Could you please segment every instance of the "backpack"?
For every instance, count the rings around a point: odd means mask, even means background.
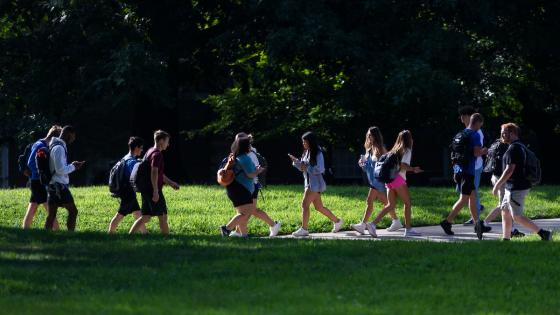
[[[451,152],[451,159],[452,165],[457,165],[464,169],[467,166],[469,161],[474,155],[471,149],[470,142],[470,138],[474,131],[465,129],[455,135],[449,147]]]
[[[18,169],[20,173],[25,174],[26,171],[30,171],[30,170],[27,164],[31,153],[31,151],[33,144],[28,144],[25,148],[23,152],[18,158]]]
[[[126,166],[127,162],[131,160],[136,160],[132,157],[127,158],[129,159],[124,158],[119,161],[114,165],[110,171],[109,177],[109,181],[108,183],[110,192],[112,197],[120,197],[124,191],[130,184],[130,180],[125,177]]]
[[[265,168],[265,171],[264,171],[258,175],[258,182],[261,186],[266,186],[266,175],[268,168],[268,163],[265,157],[263,156],[255,150],[251,151],[256,155],[258,162],[261,167]]]
[[[504,143],[499,139],[498,139],[489,147],[487,156],[485,161],[485,165],[483,171],[486,173],[490,173],[497,176],[501,175],[503,171],[503,167],[502,162],[504,153],[508,150],[508,145]]]
[[[35,159],[37,170],[39,174],[39,180],[42,185],[49,185],[53,175],[55,171],[50,169],[50,153],[54,147],[59,145],[63,147],[62,143],[58,141],[54,141],[54,142],[50,144],[48,148],[43,147],[38,150],[35,155]],[[67,152],[65,148],[65,153],[67,157]]]
[[[390,152],[387,153],[382,155],[375,164],[374,171],[374,175],[375,179],[382,183],[391,183],[395,178],[400,169],[400,155]]]
[[[525,154],[524,173],[525,177],[533,186],[537,185],[541,182],[542,176],[542,172],[541,168],[540,161],[536,156],[534,152],[527,148],[524,144],[516,143],[522,148]]]
[[[142,160],[134,165],[129,180],[130,184],[135,192],[148,192],[153,189],[151,181],[150,173],[151,167],[149,159],[149,155],[147,153]],[[153,151],[149,154],[151,154],[155,151]]]

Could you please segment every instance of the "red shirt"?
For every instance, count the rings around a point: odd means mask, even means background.
[[[158,190],[161,190],[163,186],[164,182],[163,183],[164,169],[164,160],[163,155],[161,151],[154,147],[151,147],[146,153],[147,156],[149,161],[152,168],[154,167],[158,168],[158,177],[157,182],[158,186]]]

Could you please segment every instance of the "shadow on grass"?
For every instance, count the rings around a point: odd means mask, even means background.
[[[339,314],[352,309],[359,313],[367,312],[373,308],[379,313],[473,313],[548,312],[558,309],[559,303],[556,299],[540,299],[543,287],[555,293],[560,287],[558,267],[548,260],[560,254],[560,244],[535,242],[473,242],[458,244],[396,241],[374,242],[277,239],[223,239],[219,237],[170,235],[108,235],[100,233],[49,233],[45,231],[0,228],[0,308],[18,313],[31,313],[39,307],[49,313],[66,313],[59,308],[63,306],[67,313],[113,313],[117,304],[122,306],[118,313],[165,313],[187,310],[193,313],[232,314],[264,313],[275,314],[312,313]],[[499,293],[512,283],[514,274],[516,287],[525,287],[522,291],[510,291],[507,296]],[[468,310],[462,311],[465,301],[489,301],[472,305]],[[149,296],[151,303],[135,303]],[[479,279],[493,279],[483,283]],[[449,299],[450,295],[462,298]]]

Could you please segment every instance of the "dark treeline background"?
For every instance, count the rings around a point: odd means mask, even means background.
[[[217,162],[226,154],[233,135],[240,130],[255,133],[257,146],[270,162],[269,182],[298,182],[301,176],[290,168],[286,153],[301,153],[299,135],[308,129],[318,132],[337,164],[349,159],[354,168],[368,126],[380,126],[390,147],[400,129],[410,129],[415,137],[414,164],[419,164],[430,172],[410,179],[419,183],[446,182],[446,146],[460,126],[456,109],[462,105],[474,105],[485,115],[486,144],[498,136],[500,123],[514,121],[523,127],[523,137],[542,159],[545,182],[558,182],[557,149],[560,138],[560,40],[560,3],[556,1],[490,1],[486,0],[428,1],[277,0],[245,1],[209,0],[200,1],[0,0],[0,142],[10,146],[10,164],[13,171],[16,157],[25,145],[43,136],[51,123],[72,124],[78,128],[78,140],[70,149],[72,159],[88,160],[87,168],[73,176],[76,184],[104,183],[109,164],[125,154],[127,137],[135,134],[150,140],[152,132],[160,127],[172,133],[172,146],[166,156],[168,175],[185,182],[213,182]],[[25,184],[22,176],[11,171],[11,185]],[[353,153],[337,156],[342,149]]]

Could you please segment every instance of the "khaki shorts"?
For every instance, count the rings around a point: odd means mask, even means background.
[[[526,197],[530,190],[529,189],[525,190],[517,190],[511,191],[506,189],[501,207],[503,210],[508,209],[512,216],[524,216],[524,206]]]

